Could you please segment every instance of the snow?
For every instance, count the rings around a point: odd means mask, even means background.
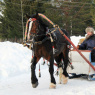
[[[31,78],[30,67],[31,63],[30,63],[32,55],[32,51],[28,49],[29,48],[22,46],[24,45],[7,41],[5,42],[0,42],[0,95],[95,95],[95,85],[94,81],[88,81],[87,79],[81,78],[73,79],[69,79],[67,84],[59,84],[58,81],[59,80],[58,76],[55,75],[55,73],[54,74],[56,81],[56,89],[49,89],[50,80],[50,76],[48,71],[48,67],[47,64],[43,65],[42,66],[43,61],[42,57],[41,59],[38,63],[36,69],[36,73],[39,83],[38,87],[36,88],[32,88],[31,82]],[[72,36],[71,39],[76,46],[78,42],[81,37],[82,36]],[[41,71],[41,78],[38,77],[39,71],[38,73],[39,65],[40,63]],[[57,68],[54,65],[55,71],[56,71]]]
[[[83,36],[71,36],[71,41],[75,44],[73,45],[77,46],[80,39],[85,37]]]
[[[23,47],[23,45],[16,43],[8,42],[9,41],[5,42],[1,42],[0,45],[0,80],[7,77],[10,77],[15,76],[20,74],[18,73],[24,73],[29,72],[29,66],[30,64],[29,65],[31,57],[31,52],[28,48],[27,50],[27,47]]]

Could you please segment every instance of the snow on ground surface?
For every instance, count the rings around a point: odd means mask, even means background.
[[[0,95],[95,95],[95,81],[89,81],[86,79],[81,78],[75,79],[69,79],[67,84],[59,84],[58,81],[58,76],[55,75],[55,73],[54,72],[55,77],[56,81],[56,89],[49,89],[50,80],[50,76],[48,71],[48,67],[47,64],[43,65],[42,66],[43,60],[42,58],[38,63],[37,67],[36,68],[36,73],[39,83],[38,87],[36,88],[32,88],[30,77],[31,75],[30,71],[30,67],[31,63],[30,64],[31,59],[32,51],[27,48],[28,47],[23,47],[23,45],[22,44],[14,43],[8,41],[6,42],[0,42]],[[76,46],[78,42],[81,37],[82,36],[75,37],[77,36],[72,36],[71,39]],[[39,62],[41,65],[41,78],[38,77],[39,71],[38,73]],[[55,66],[55,72],[57,68]]]

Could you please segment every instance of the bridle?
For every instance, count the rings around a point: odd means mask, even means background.
[[[30,29],[27,28],[29,28],[29,24],[31,21],[31,25],[30,28],[32,28],[31,27],[33,23],[33,21],[37,21],[36,20],[35,18],[29,18],[26,24],[25,35],[25,40],[27,37],[29,41],[30,33],[31,29]]]
[[[25,36],[25,40],[27,38],[29,42],[31,41],[35,44],[41,44],[47,40],[48,39],[50,38],[48,37],[47,37],[46,33],[44,34],[42,33],[43,34],[38,34],[40,33],[43,31],[45,31],[44,28],[39,22],[36,18],[31,18],[27,21],[26,25]],[[36,33],[32,32],[31,33],[33,24],[34,22],[36,27],[37,25],[35,32]],[[40,38],[38,37],[42,38],[40,37],[46,37],[41,41],[35,41],[34,37],[35,38]],[[30,39],[30,35],[32,38],[33,39]],[[41,27],[43,30],[41,32]]]

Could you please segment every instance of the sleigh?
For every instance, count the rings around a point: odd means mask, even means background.
[[[72,51],[72,49],[69,54],[70,58],[73,61],[70,61],[70,65],[72,63],[72,64],[74,68],[72,70],[71,67],[72,66],[68,67],[68,73],[73,75],[73,74],[77,75],[75,74],[81,74],[79,75],[85,74],[87,75],[89,80],[95,80],[94,76],[95,74],[95,63],[91,62],[91,52],[89,51],[79,51],[77,48],[72,42],[66,34],[60,29],[58,25],[56,25],[51,21],[44,15],[42,14],[37,15],[39,14],[37,14],[36,18],[37,16],[41,16],[47,20],[50,24],[52,24],[55,29],[54,31],[51,32],[55,32],[55,30],[57,30],[60,32],[59,34],[63,35],[60,37],[65,38],[65,42],[67,40],[69,42],[68,45],[67,45],[66,45],[66,49],[68,49],[68,50],[64,51],[64,53],[62,52],[63,54],[62,55],[67,54],[67,55],[65,55],[63,58],[61,55],[61,59],[60,56],[59,58],[57,55],[58,59],[60,58],[60,60],[61,62],[62,57],[63,59],[64,58],[65,62],[62,62],[67,65],[64,65],[64,70],[63,68],[61,69],[66,71],[62,71],[63,77],[64,80],[63,83],[67,83],[68,77],[67,77],[68,75],[66,69],[67,69],[68,57],[68,52],[70,50],[67,47],[68,46],[69,47],[70,44],[74,47],[76,51]],[[38,60],[41,56],[40,57],[38,56],[37,55],[38,51],[37,51],[36,52],[35,56],[36,55],[34,58],[33,60],[34,60],[31,66],[31,71],[32,75],[31,73],[32,76],[31,77],[32,85],[34,88],[38,86],[38,81],[35,75],[35,63],[37,62],[37,58]],[[30,32],[34,32],[32,34],[36,33],[35,34],[34,36],[33,34],[33,39],[34,37],[38,37],[37,33],[39,32],[37,31],[36,30],[39,30],[34,28],[36,27],[36,28],[39,26],[32,27],[36,31],[31,31],[33,29],[29,29],[30,31],[26,31],[28,30],[27,27],[30,20],[32,24],[33,22],[35,26],[36,25],[40,25],[38,24],[36,24],[32,21],[34,21],[39,20],[36,23],[41,22],[40,19],[39,19],[32,17],[32,18],[28,20],[26,25],[25,40],[27,36],[29,40],[30,36],[29,38]],[[52,69],[53,65],[52,67],[53,63],[52,62],[54,61],[53,56],[48,56],[50,57],[46,57],[46,59],[50,60],[51,64],[50,73],[52,77],[50,78],[52,78],[51,83],[53,83],[54,85],[50,85],[51,88],[53,86],[54,89],[56,86],[55,87],[55,83],[56,83],[54,78],[52,74],[53,74],[53,67]],[[44,34],[46,38],[47,36],[46,31],[39,31],[40,33],[38,34],[43,33],[43,36]],[[37,44],[35,43],[39,44],[41,42],[42,45],[43,39],[42,41],[38,40],[36,41],[36,43],[34,39],[34,44]],[[51,40],[49,42],[51,41],[52,43],[53,41],[51,34],[49,35],[51,36],[49,36]],[[46,29],[46,27],[44,27],[47,26],[43,24],[46,24],[44,23],[42,24],[40,23],[40,24],[45,26],[43,27],[45,28],[42,29]],[[53,54],[54,52],[54,45],[52,48]],[[40,52],[41,54],[38,55],[44,55],[45,57],[45,54],[42,54],[43,53],[41,52]],[[35,49],[37,50],[37,49],[38,47]],[[30,47],[31,49],[31,44]],[[47,52],[46,53],[49,55]],[[40,34],[39,36],[41,36]],[[35,38],[37,39],[39,38]],[[46,41],[45,39],[44,41]],[[65,50],[64,48],[63,50]],[[57,61],[59,60],[57,60],[55,60]],[[56,62],[58,63],[60,63],[58,62]],[[28,17],[29,19],[29,16]],[[63,36],[65,37],[62,37]],[[67,41],[66,43],[67,44]]]
[[[70,62],[72,63],[70,63],[73,67],[72,69],[71,66],[67,66],[69,67],[67,69],[69,74],[71,74],[71,77],[69,78],[74,78],[78,77],[85,76],[89,79],[87,80],[95,80],[94,76],[95,78],[95,70],[93,70],[93,68],[84,60],[82,56],[80,56],[80,54],[75,50],[70,50],[69,55],[70,60],[71,58]],[[91,59],[91,51],[87,50],[79,50],[86,58],[92,65],[94,68],[95,66],[95,62],[92,62]]]

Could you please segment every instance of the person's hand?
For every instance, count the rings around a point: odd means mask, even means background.
[[[76,48],[79,49],[79,45],[77,45]],[[71,49],[74,50],[75,50],[75,48]]]
[[[95,48],[95,47],[93,48],[94,50]]]
[[[77,45],[77,49],[79,49],[79,45]]]

